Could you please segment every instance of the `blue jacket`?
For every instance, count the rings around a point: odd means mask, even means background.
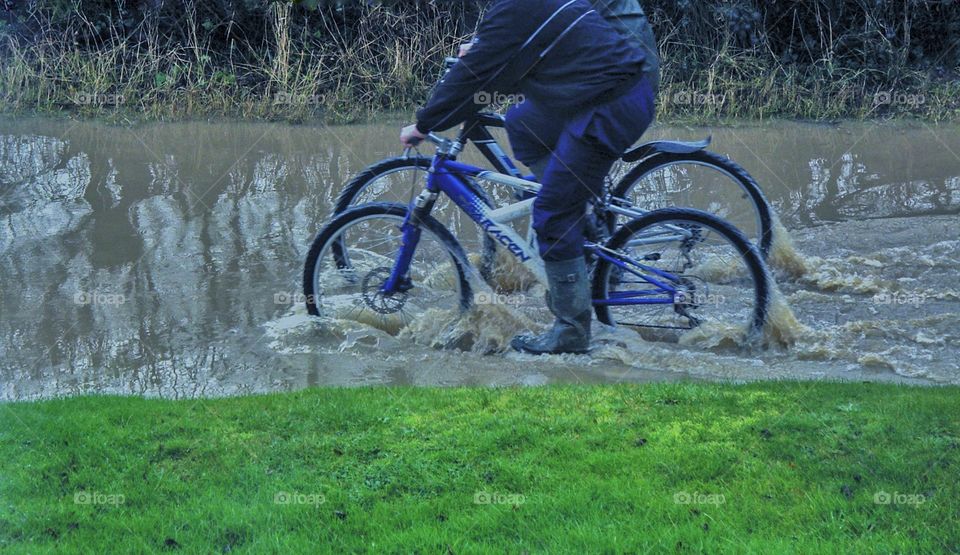
[[[637,46],[643,49],[647,56],[646,65],[643,71],[653,77],[654,84],[658,84],[660,63],[657,44],[652,27],[638,0],[590,0],[592,5],[597,9],[612,26],[625,35]]]
[[[458,124],[483,107],[482,100],[518,93],[545,106],[565,112],[578,109],[627,89],[637,82],[650,66],[649,57],[641,47],[611,26],[588,0],[496,0],[481,22],[472,48],[437,87],[427,105],[417,113],[417,127],[420,132],[443,131]]]

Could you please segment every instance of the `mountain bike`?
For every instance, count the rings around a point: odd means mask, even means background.
[[[756,244],[765,260],[768,255],[774,240],[773,211],[760,187],[747,171],[731,159],[706,150],[712,139],[697,142],[655,141],[642,144],[626,152],[621,159],[623,163],[636,163],[617,180],[608,184],[609,203],[630,210],[646,210],[667,206],[679,206],[699,208],[718,215],[734,225]],[[337,198],[334,214],[341,214],[352,206],[378,200],[401,200],[401,195],[417,189],[433,159],[408,150],[402,156],[385,159],[370,166],[349,181]],[[500,145],[491,130],[505,127],[504,115],[481,111],[460,127],[458,142],[463,145],[472,144],[497,173],[523,178],[521,171]],[[484,254],[481,270],[484,275],[489,274],[495,243],[484,239],[481,249]],[[617,228],[619,215],[610,212],[610,219],[603,223],[611,234]],[[497,204],[492,195],[485,192],[482,196],[489,205]],[[448,70],[457,59],[447,59]]]
[[[431,214],[440,198],[447,198],[490,238],[524,266],[543,284],[546,280],[533,229],[528,225],[526,238],[508,224],[530,215],[539,183],[506,173],[497,173],[456,161],[464,143],[431,134],[428,139],[437,146],[423,189],[410,204],[372,202],[353,207],[335,216],[314,239],[306,259],[303,278],[307,309],[313,316],[332,315],[400,328],[429,309],[467,310],[486,288],[454,234]],[[584,249],[591,265],[593,300],[596,317],[605,325],[630,327],[661,340],[677,341],[684,332],[706,325],[739,325],[746,335],[757,335],[765,324],[771,293],[770,276],[758,248],[731,224],[711,213],[692,209],[666,208],[648,212],[606,201],[608,194],[591,202],[589,210],[603,219],[613,214],[626,221],[601,242],[589,236]],[[479,177],[514,190],[523,199],[499,208],[492,207],[475,181]]]

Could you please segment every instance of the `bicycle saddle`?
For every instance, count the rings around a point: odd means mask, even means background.
[[[486,127],[503,128],[505,125],[505,116],[501,114],[493,112],[478,112],[475,117],[476,121],[481,125]]]
[[[655,141],[646,143],[629,150],[622,156],[622,160],[626,162],[635,162],[641,160],[658,153],[683,154],[688,154],[700,151],[706,149],[710,144],[712,140],[712,135],[703,140],[690,142],[676,141]]]

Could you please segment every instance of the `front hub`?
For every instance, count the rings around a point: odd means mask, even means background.
[[[364,278],[362,284],[362,292],[364,303],[372,310],[382,315],[394,314],[402,310],[408,299],[408,291],[413,288],[409,278],[405,278],[396,292],[388,293],[384,292],[384,287],[392,273],[392,269],[387,267],[381,267],[370,271]]]

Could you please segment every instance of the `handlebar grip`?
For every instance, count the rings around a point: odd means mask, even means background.
[[[420,138],[414,137],[409,140],[409,144],[413,147],[418,146],[425,141],[427,141],[439,146],[444,143],[444,138],[434,133],[429,133],[426,138]]]

